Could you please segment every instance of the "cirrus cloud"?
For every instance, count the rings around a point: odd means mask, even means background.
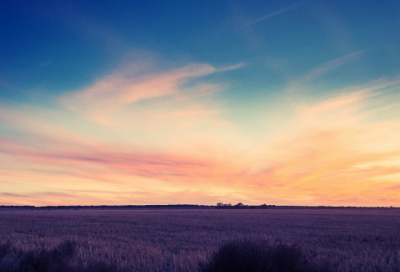
[[[189,198],[201,203],[213,204],[217,198],[232,202],[319,205],[400,205],[398,191],[391,188],[398,188],[400,153],[400,125],[398,101],[399,81],[384,79],[341,90],[334,90],[332,96],[295,104],[292,115],[283,118],[277,113],[280,123],[290,122],[288,129],[274,135],[259,129],[257,139],[247,134],[244,123],[223,117],[229,109],[218,99],[218,92],[225,89],[227,84],[204,81],[204,76],[238,67],[218,69],[206,64],[193,64],[178,69],[156,73],[134,73],[130,70],[116,73],[99,80],[89,87],[59,98],[52,107],[29,105],[14,107],[0,106],[0,164],[1,203],[48,205],[61,198],[66,204],[95,203],[129,204],[172,203],[186,203]],[[60,100],[64,108],[58,108]],[[131,196],[133,203],[127,203]]]

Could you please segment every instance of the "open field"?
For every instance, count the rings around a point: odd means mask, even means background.
[[[197,271],[199,262],[206,262],[214,250],[218,249],[222,242],[240,237],[265,240],[274,243],[298,244],[308,258],[318,262],[329,259],[335,266],[337,271],[400,271],[400,209],[280,209],[246,210],[117,210],[9,210],[0,210],[0,245],[10,241],[14,247],[25,251],[45,249],[50,250],[67,240],[75,241],[77,245],[77,254],[73,261],[77,265],[86,266],[94,261],[115,264],[120,268],[130,271]]]

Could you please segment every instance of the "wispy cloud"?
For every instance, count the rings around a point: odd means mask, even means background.
[[[383,79],[334,91],[327,97],[304,101],[293,106],[291,116],[274,115],[280,124],[290,123],[287,129],[273,135],[261,128],[251,132],[258,134],[257,140],[244,129],[246,124],[224,118],[225,107],[218,100],[218,92],[224,89],[224,84],[219,82],[207,82],[203,77],[210,74],[240,67],[217,68],[204,64],[196,64],[157,73],[132,73],[128,70],[116,73],[99,80],[87,88],[60,98],[64,108],[33,106],[0,107],[0,163],[1,203],[46,205],[67,203],[90,204],[122,204],[181,203],[189,201],[212,204],[218,199],[237,200],[253,203],[346,205],[396,205],[400,196],[394,188],[400,175],[400,143],[400,107],[397,107],[399,83],[397,79]],[[310,74],[321,74],[357,56],[348,57],[318,69]],[[103,117],[109,122],[103,123],[94,117]]]
[[[182,97],[191,95],[200,96],[213,92],[222,90],[224,86],[220,84],[211,84],[202,82],[189,86],[185,86],[192,80],[215,73],[227,71],[242,67],[244,64],[240,63],[232,66],[217,68],[207,64],[191,64],[184,67],[165,72],[144,74],[140,67],[129,66],[126,70],[108,76],[96,82],[91,86],[83,90],[64,96],[60,100],[63,105],[72,110],[82,114],[90,120],[106,124],[112,122],[110,119],[114,113],[127,108],[133,104],[151,99],[164,98],[168,97],[173,99],[179,96]]]
[[[260,22],[270,19],[276,16],[289,11],[297,7],[298,5],[299,4],[295,4],[288,7],[284,8],[272,13],[267,14],[258,18],[248,22],[244,24],[243,23],[243,27],[247,27]]]
[[[309,71],[292,82],[291,81],[291,85],[302,85],[306,83],[311,82],[315,80],[329,72],[349,63],[357,59],[361,56],[366,52],[369,50],[365,49],[364,50],[360,50],[356,52],[351,53],[338,58],[327,62],[320,65]]]

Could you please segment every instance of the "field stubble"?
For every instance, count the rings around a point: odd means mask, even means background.
[[[119,268],[131,271],[198,271],[199,262],[206,262],[214,251],[218,249],[222,242],[242,238],[267,241],[271,244],[281,243],[290,244],[298,244],[308,258],[317,262],[328,260],[333,263],[338,271],[400,271],[400,209],[276,209],[254,210],[131,210],[0,210],[0,245],[10,241],[15,248],[25,251],[51,250],[67,240],[75,241],[77,245],[77,254],[73,261],[76,266],[87,266],[94,261],[115,265]]]

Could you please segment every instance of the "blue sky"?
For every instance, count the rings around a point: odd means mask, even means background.
[[[374,1],[326,1],[292,2],[288,1],[270,2],[261,1],[252,3],[228,1],[204,1],[196,3],[184,1],[164,1],[144,3],[117,1],[113,2],[81,1],[62,3],[51,1],[27,1],[23,3],[4,3],[1,13],[1,32],[4,42],[0,44],[1,77],[2,81],[1,96],[18,100],[23,98],[28,89],[48,93],[67,91],[90,84],[99,77],[119,67],[122,63],[132,61],[143,54],[158,57],[167,67],[189,62],[202,62],[222,65],[243,62],[248,66],[237,73],[220,76],[229,80],[236,79],[238,90],[234,93],[241,97],[243,86],[250,87],[254,93],[265,92],[270,86],[274,89],[282,88],[288,78],[300,76],[303,72],[330,61],[361,50],[368,50],[358,60],[332,73],[331,77],[343,78],[340,83],[356,83],[375,77],[396,75],[399,71],[399,4],[395,1],[387,1],[378,4]]]
[[[102,203],[118,203],[118,195],[127,190],[145,192],[151,196],[160,196],[161,202],[186,202],[182,192],[191,192],[198,203],[213,203],[222,199],[256,203],[270,200],[278,203],[333,204],[342,203],[371,205],[392,203],[396,197],[388,188],[397,188],[398,172],[366,178],[366,172],[355,174],[359,169],[379,167],[392,168],[398,163],[397,156],[372,159],[366,163],[362,158],[399,149],[398,143],[382,144],[398,137],[397,101],[399,92],[400,56],[400,3],[396,1],[241,1],[108,1],[35,1],[9,2],[0,4],[0,140],[5,144],[13,140],[14,149],[0,150],[0,159],[7,163],[0,175],[4,203],[54,204],[53,194],[64,193],[67,202]],[[317,142],[309,148],[309,143],[334,131],[347,131],[354,128],[345,145],[333,135],[331,146],[337,146],[346,158],[357,153],[358,163],[352,161],[338,168],[329,163],[333,160],[344,160],[342,156],[333,155],[323,148],[321,160],[327,159],[326,167],[313,163],[290,170],[283,166],[306,150],[320,150],[325,144]],[[179,169],[159,169],[149,177],[142,173],[150,164],[131,172],[121,166],[119,156],[106,164],[93,165],[96,156],[90,150],[100,144],[104,149],[101,153],[129,151],[127,157],[139,154],[164,158],[161,164],[171,165],[170,160],[184,161]],[[330,194],[325,185],[326,175],[339,175],[351,171],[358,183],[349,187],[330,188],[337,193]],[[185,161],[213,162],[202,170],[186,173]],[[42,154],[43,147],[62,135],[68,135],[46,155]],[[48,177],[74,183],[69,186],[42,183]],[[369,199],[372,186],[378,186],[383,193],[370,203]],[[281,151],[277,146],[303,142],[304,146]],[[165,177],[165,171],[176,176],[188,176],[192,182]],[[66,146],[80,146],[81,154],[68,154]],[[137,203],[153,203],[153,197],[138,197]],[[77,172],[70,168],[72,162],[88,167]],[[104,170],[103,176],[89,177],[98,167]],[[207,149],[221,148],[219,154],[202,154]],[[301,190],[295,198],[288,192],[300,186]],[[51,168],[46,161],[38,162],[43,157],[53,158]],[[35,200],[34,195],[48,195],[48,200]],[[366,144],[354,152],[355,142]],[[372,134],[379,126],[384,136]],[[240,160],[231,159],[232,154],[239,154]],[[265,189],[265,193],[258,193],[257,185]],[[350,193],[357,186],[357,198]],[[66,156],[62,161],[56,162],[60,155]],[[220,173],[208,177],[208,171]],[[176,130],[182,136],[175,139]],[[85,184],[86,194],[79,184]],[[127,172],[120,176],[121,167]],[[93,192],[99,185],[103,190]],[[288,191],[281,191],[282,183]],[[109,179],[108,187],[102,183]],[[130,165],[129,158],[123,165]]]

